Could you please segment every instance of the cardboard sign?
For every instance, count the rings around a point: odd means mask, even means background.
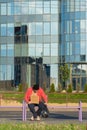
[[[32,92],[31,99],[31,103],[38,104],[39,104],[39,95],[38,97],[37,93]]]

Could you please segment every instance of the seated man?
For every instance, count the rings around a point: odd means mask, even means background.
[[[32,122],[34,120],[40,120],[41,111],[44,109],[44,104],[47,105],[47,97],[45,93],[41,87],[39,87],[39,84],[36,84],[32,87],[28,88],[25,94],[25,100],[28,105],[29,108],[33,115],[31,118]],[[36,110],[35,111],[35,106],[38,106],[38,109]]]

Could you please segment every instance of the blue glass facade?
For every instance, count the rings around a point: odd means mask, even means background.
[[[60,1],[56,0],[17,0],[0,0],[0,87],[5,86],[7,89],[12,86],[16,86],[20,84],[20,83],[24,85],[25,87],[27,83],[30,86],[35,83],[38,82],[41,86],[46,85],[46,87],[49,87],[51,83],[54,83],[56,88],[57,88],[58,84],[58,54],[59,36],[58,38],[59,30],[59,21],[60,5]]]
[[[46,85],[49,89],[50,84],[54,82],[56,90],[58,87],[58,83],[62,83],[62,79],[60,79],[59,65],[61,64],[68,63],[71,71],[70,80],[72,83],[75,90],[78,83],[81,87],[82,90],[84,87],[84,85],[87,81],[87,64],[86,66],[87,60],[87,47],[86,43],[87,39],[87,0],[19,0],[0,0],[0,87],[5,86],[5,88],[9,89],[9,87],[16,86],[21,83],[25,87],[27,83],[30,86],[37,82],[42,86]]]
[[[84,85],[87,81],[87,64],[86,66],[87,60],[87,0],[61,0],[61,43],[60,47],[61,63],[66,62],[64,63],[69,63],[72,67],[71,66],[72,72],[72,83],[75,90],[77,84],[80,84],[82,90],[84,87]]]

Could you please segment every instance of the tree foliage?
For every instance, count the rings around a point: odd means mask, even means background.
[[[50,87],[50,92],[55,92],[55,86],[53,82]]]
[[[63,82],[65,82],[69,79],[70,75],[70,70],[67,64],[63,64],[65,65],[61,65],[60,68],[60,75]]]

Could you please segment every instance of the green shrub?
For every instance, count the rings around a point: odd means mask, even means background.
[[[50,87],[50,92],[55,92],[55,86],[53,82]]]
[[[72,93],[72,84],[69,84],[67,90],[68,93]]]
[[[20,84],[18,86],[18,91],[21,92],[23,91],[23,86],[24,85]]]
[[[84,87],[84,92],[87,92],[87,84],[85,84]]]

